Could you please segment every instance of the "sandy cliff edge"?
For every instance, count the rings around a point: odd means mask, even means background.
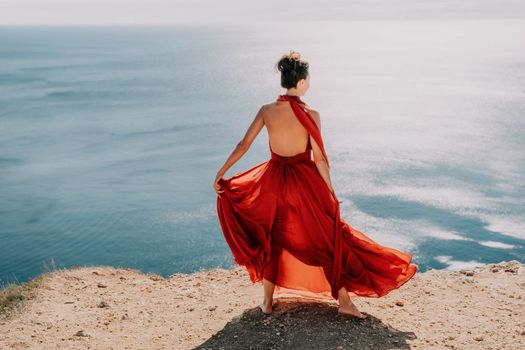
[[[525,349],[525,265],[515,260],[458,271],[432,270],[418,274],[402,287],[381,298],[355,298],[354,302],[362,312],[370,316],[365,320],[337,316],[337,304],[277,294],[274,300],[274,314],[265,317],[257,307],[262,300],[262,287],[251,283],[245,268],[237,266],[230,270],[214,269],[188,274],[175,274],[166,279],[157,275],[136,270],[100,266],[82,267],[52,271],[42,275],[36,280],[14,288],[26,288],[18,293],[28,297],[9,317],[0,318],[0,349],[295,349],[492,349]],[[10,301],[16,300],[18,292],[11,290]],[[5,303],[7,291],[3,289],[0,299]]]

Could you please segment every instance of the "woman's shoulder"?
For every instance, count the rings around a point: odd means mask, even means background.
[[[265,112],[270,112],[273,110],[279,110],[277,109],[282,108],[283,104],[282,101],[271,101],[266,103],[265,103],[259,108],[262,110],[267,111]]]
[[[320,119],[320,115],[318,111],[308,106],[305,106],[305,110],[316,119],[318,120]]]
[[[318,111],[311,107],[312,106],[306,105],[303,107],[310,113],[314,113],[318,114]]]

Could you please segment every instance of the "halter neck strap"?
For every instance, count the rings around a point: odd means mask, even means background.
[[[325,159],[327,163],[328,167],[330,167],[329,163],[328,158],[325,151],[321,133],[316,123],[312,117],[304,108],[307,104],[298,96],[284,94],[278,96],[277,101],[289,101],[293,111],[299,121],[312,136],[320,148]]]

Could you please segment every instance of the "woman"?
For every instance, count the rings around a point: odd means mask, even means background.
[[[301,98],[309,88],[309,64],[300,58],[300,53],[291,51],[281,57],[276,66],[281,73],[281,86],[286,89],[286,93],[278,96],[277,101],[262,106],[242,139],[217,173],[213,186],[217,194],[217,208],[219,220],[224,236],[233,254],[235,263],[245,266],[253,283],[258,282],[264,286],[264,300],[259,306],[264,314],[272,313],[273,294],[287,293],[318,299],[336,299],[339,303],[338,313],[365,319],[349,296],[381,297],[405,283],[416,274],[418,266],[411,263],[412,255],[378,244],[362,233],[347,224],[340,216],[339,203],[331,183],[328,160],[321,135],[320,114],[306,105]],[[227,170],[246,153],[264,125],[269,135],[270,159],[228,178],[223,177]]]

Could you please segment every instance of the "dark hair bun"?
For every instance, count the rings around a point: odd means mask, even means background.
[[[300,53],[290,50],[290,52],[282,55],[280,59],[276,65],[277,70],[281,72],[281,86],[286,89],[293,88],[297,87],[297,82],[302,79],[306,79],[308,75],[309,63],[301,59]]]

